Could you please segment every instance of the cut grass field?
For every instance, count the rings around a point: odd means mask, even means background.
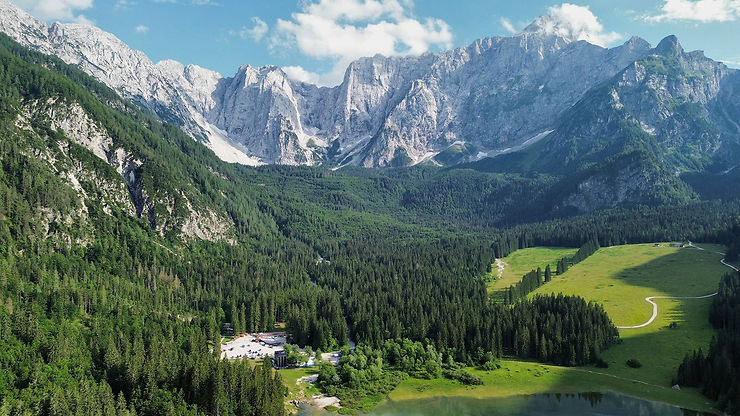
[[[511,286],[519,282],[525,274],[534,269],[541,267],[544,273],[545,266],[550,264],[552,271],[556,271],[556,264],[558,260],[564,257],[573,255],[578,249],[572,248],[550,247],[534,247],[519,250],[502,259],[504,265],[504,269],[500,279],[496,279],[498,270],[495,263],[492,265],[491,278],[488,288],[489,293],[507,289]]]
[[[700,245],[708,250],[702,251],[690,248],[669,248],[666,243],[656,248],[651,244],[606,247],[535,291],[531,296],[538,294],[559,293],[582,296],[587,300],[600,303],[617,327],[642,324],[651,317],[653,306],[644,300],[649,296],[701,296],[716,292],[720,278],[730,270],[719,262],[722,256],[709,251],[722,251],[722,246]],[[714,332],[708,321],[708,310],[713,298],[699,299],[654,299],[658,306],[658,316],[649,326],[633,329],[620,329],[621,344],[615,345],[603,352],[602,357],[610,366],[602,372],[659,385],[669,385],[685,354],[699,348],[707,349]],[[639,360],[643,367],[637,369],[626,366],[625,362],[630,358]],[[678,328],[670,330],[669,325],[675,322]]]

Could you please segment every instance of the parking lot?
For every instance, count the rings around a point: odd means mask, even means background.
[[[249,334],[232,340],[225,343],[221,346],[221,357],[231,359],[247,358],[248,359],[259,359],[265,357],[273,357],[275,352],[283,350],[286,340],[286,334],[283,332],[276,332],[272,333],[259,333]]]

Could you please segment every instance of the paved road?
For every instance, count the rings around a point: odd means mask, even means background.
[[[656,319],[658,312],[658,305],[652,300],[657,299],[676,299],[680,300],[689,299],[703,299],[715,296],[717,292],[703,296],[687,297],[659,296],[654,296],[646,297],[645,300],[653,306],[653,310],[652,315],[649,320],[642,324],[631,326],[617,326],[618,329],[633,329],[645,327],[651,324]],[[740,271],[737,268],[725,262],[725,258],[721,258],[720,263],[736,271]],[[703,248],[696,246],[689,240],[689,246],[704,251],[708,251]],[[709,251],[723,256],[726,254],[724,253]]]

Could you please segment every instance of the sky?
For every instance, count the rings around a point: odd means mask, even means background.
[[[335,85],[340,82],[347,65],[359,57],[376,55],[415,55],[467,45],[480,38],[495,36],[511,36],[541,15],[550,14],[564,28],[579,38],[607,47],[619,45],[636,35],[655,45],[665,36],[675,33],[685,50],[704,50],[707,56],[733,67],[740,67],[740,0],[600,0],[564,2],[560,1],[441,0],[10,0],[43,21],[81,22],[95,25],[115,35],[133,48],[143,51],[155,62],[165,59],[174,59],[185,64],[194,64],[217,71],[225,76],[232,76],[241,65],[278,65],[292,78],[324,85]]]

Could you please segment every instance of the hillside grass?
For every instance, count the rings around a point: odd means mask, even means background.
[[[649,296],[701,296],[716,292],[720,278],[731,269],[718,263],[722,256],[709,251],[723,251],[723,247],[714,245],[700,245],[707,250],[669,248],[665,243],[658,247],[648,244],[620,246],[604,248],[529,295],[557,293],[582,296],[587,300],[600,303],[617,326],[630,326],[645,323],[652,316],[652,306],[644,300]],[[657,299],[658,317],[648,326],[635,329],[620,329],[621,344],[614,345],[600,354],[610,367],[597,371],[663,386],[669,386],[685,354],[699,348],[706,350],[715,332],[708,321],[708,311],[712,298],[683,300]],[[630,368],[625,363],[630,358],[637,359],[642,364],[642,368]],[[675,329],[667,328],[673,322],[679,326]]]
[[[488,292],[492,293],[505,290],[519,282],[525,274],[534,269],[541,267],[544,273],[545,267],[549,264],[554,274],[557,261],[563,257],[572,256],[578,250],[575,248],[553,247],[533,247],[519,250],[518,250],[501,259],[505,265],[501,278],[497,278],[498,269],[495,263],[491,266],[490,279],[488,286]]]

